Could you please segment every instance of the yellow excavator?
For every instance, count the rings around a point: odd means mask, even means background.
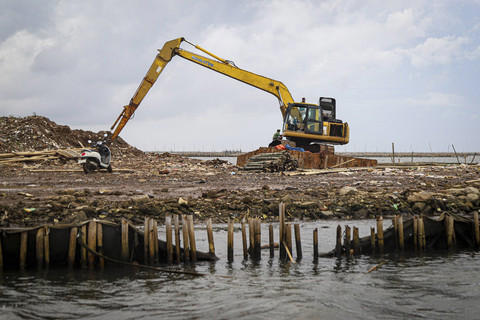
[[[283,135],[292,145],[303,148],[312,152],[318,152],[321,144],[347,144],[349,140],[349,124],[336,119],[336,102],[334,98],[320,96],[318,104],[306,103],[304,98],[301,102],[294,102],[289,90],[282,82],[272,79],[238,68],[232,61],[220,58],[197,45],[193,44],[182,38],[178,38],[165,43],[158,53],[149,69],[129,103],[125,107],[110,129],[114,130],[112,140],[116,138],[136,110],[167,64],[176,55],[204,67],[220,73],[265,91],[277,97],[283,118]],[[211,57],[209,58],[180,48],[181,42],[186,42]]]

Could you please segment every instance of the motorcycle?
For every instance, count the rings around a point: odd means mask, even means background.
[[[90,149],[83,149],[81,152],[81,157],[78,162],[78,163],[82,165],[84,173],[87,174],[96,170],[105,169],[110,173],[112,172],[112,168],[110,163],[111,159],[111,150],[107,147],[105,142],[99,141],[92,145]],[[89,139],[88,142],[90,144],[93,142]]]

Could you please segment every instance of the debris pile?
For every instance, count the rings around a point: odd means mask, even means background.
[[[293,159],[287,151],[281,151],[283,152],[265,153],[260,154],[250,157],[243,170],[255,170],[269,172],[275,172],[292,171],[298,169],[298,164],[297,160]]]
[[[0,164],[3,164],[17,162],[33,161],[44,160],[53,160],[59,159],[63,160],[79,158],[81,149],[60,149],[56,150],[39,151],[25,152],[18,152],[4,153],[0,153]]]
[[[15,117],[0,117],[0,153],[25,152],[88,147],[88,140],[96,141],[103,140],[105,131],[101,131],[97,133],[91,131],[77,130],[72,130],[69,126],[59,125],[45,117],[41,116]],[[119,137],[112,143],[107,138],[107,142],[110,146],[112,152],[118,155],[129,154],[141,154],[143,152],[131,146]]]

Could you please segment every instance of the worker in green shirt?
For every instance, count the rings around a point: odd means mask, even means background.
[[[281,129],[277,129],[273,136],[272,141],[269,145],[269,147],[273,147],[277,145],[281,144],[282,136],[280,130]]]

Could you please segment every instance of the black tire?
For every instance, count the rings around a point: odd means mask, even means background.
[[[98,166],[94,163],[88,160],[86,161],[88,162],[83,163],[83,170],[85,174],[87,174],[93,172],[97,167]]]
[[[112,173],[113,170],[112,169],[111,165],[109,164],[108,168],[107,166],[107,171],[108,173]]]

